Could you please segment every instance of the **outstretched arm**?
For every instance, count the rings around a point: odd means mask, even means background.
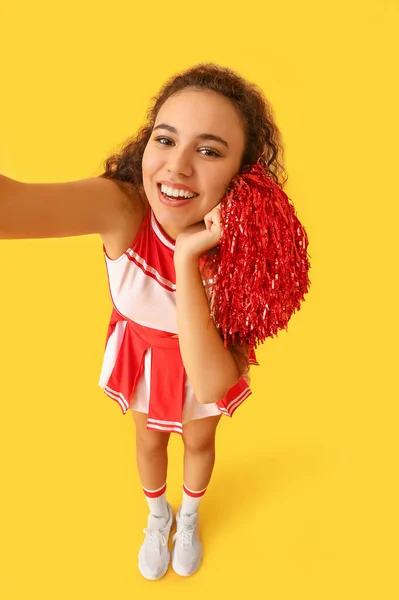
[[[116,232],[125,218],[135,218],[135,211],[139,215],[139,203],[131,200],[127,187],[123,187],[122,182],[116,182],[103,178],[91,178],[63,183],[25,183],[0,175],[0,239],[54,238],[74,236],[97,233],[106,235]]]

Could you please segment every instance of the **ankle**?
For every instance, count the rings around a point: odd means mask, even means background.
[[[183,483],[183,497],[182,504],[180,510],[180,515],[189,515],[193,514],[197,512],[201,501],[205,493],[207,488],[200,490],[194,490],[189,488]]]
[[[158,517],[168,517],[168,510],[166,498],[166,482],[163,486],[155,490],[151,490],[143,487],[143,489],[151,515]]]

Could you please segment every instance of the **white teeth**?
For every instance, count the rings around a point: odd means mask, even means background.
[[[161,184],[161,191],[165,194],[172,197],[178,197],[191,198],[195,196],[197,194],[193,194],[185,190],[180,189],[175,189],[167,186],[163,184]]]

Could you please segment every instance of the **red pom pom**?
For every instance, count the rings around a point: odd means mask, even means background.
[[[221,204],[221,220],[222,230],[220,244],[201,256],[202,274],[205,279],[212,317],[222,334],[225,345],[245,342],[255,348],[269,336],[277,335],[279,329],[287,329],[288,321],[295,310],[300,310],[300,303],[308,291],[310,283],[308,276],[310,265],[307,252],[308,238],[305,229],[298,220],[293,206],[282,188],[269,177],[265,168],[259,163],[254,163],[233,179]]]

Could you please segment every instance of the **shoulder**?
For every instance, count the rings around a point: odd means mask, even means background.
[[[120,199],[119,219],[114,228],[101,235],[107,255],[112,260],[119,258],[132,244],[137,235],[149,207],[143,191],[139,187],[126,182],[112,180],[114,185],[119,189],[121,194]]]

